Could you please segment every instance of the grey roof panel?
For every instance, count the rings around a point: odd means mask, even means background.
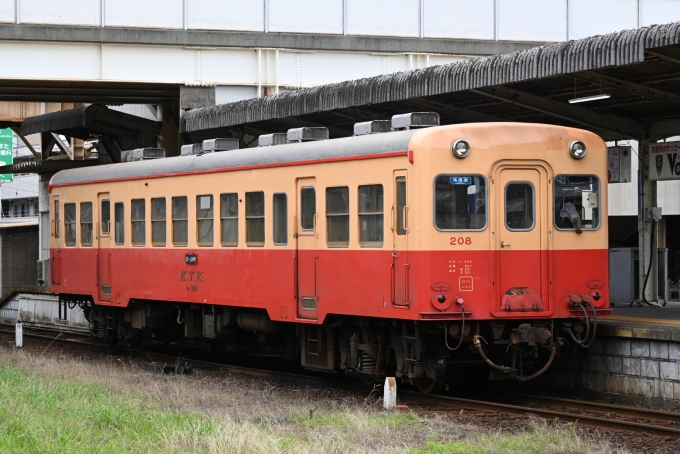
[[[394,152],[408,151],[411,137],[419,130],[409,130],[381,134],[342,138],[330,140],[298,143],[234,150],[227,153],[211,153],[199,155],[189,155],[162,159],[104,165],[87,168],[67,170],[56,173],[50,182],[54,185],[133,178],[140,178],[166,174],[211,170],[215,170],[283,163],[292,163],[327,159],[331,158],[356,157]]]

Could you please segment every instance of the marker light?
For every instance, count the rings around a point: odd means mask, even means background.
[[[468,156],[470,151],[470,146],[466,141],[462,140],[456,140],[452,145],[452,151],[455,157],[462,159]]]
[[[587,151],[585,146],[583,142],[579,141],[573,141],[569,147],[569,152],[572,158],[577,159],[581,159],[585,156]]]

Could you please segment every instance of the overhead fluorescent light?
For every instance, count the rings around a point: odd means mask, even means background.
[[[597,95],[589,96],[570,99],[567,101],[570,103],[576,103],[592,101],[611,98],[611,94],[599,94]]]

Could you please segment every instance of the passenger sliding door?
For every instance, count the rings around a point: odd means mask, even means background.
[[[392,296],[392,305],[408,306],[410,302],[409,295],[410,265],[408,247],[408,216],[407,193],[407,170],[396,170],[393,175],[393,196],[392,219],[393,252],[392,255],[392,281],[393,285]]]
[[[317,285],[318,242],[317,221],[317,206],[316,183],[314,178],[302,178],[297,180],[296,191],[296,246],[297,251],[296,270],[298,306],[298,318],[315,320],[318,318],[317,311],[317,302],[318,298]]]
[[[99,301],[106,302],[111,302],[111,285],[110,276],[112,244],[111,237],[111,208],[110,197],[108,193],[98,193],[99,220],[97,227],[98,253],[98,295]]]

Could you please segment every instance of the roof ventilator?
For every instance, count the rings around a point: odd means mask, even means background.
[[[193,155],[197,155],[202,153],[202,144],[200,143],[194,143],[196,144],[192,144],[182,145],[180,154],[182,155],[180,156]]]
[[[328,128],[322,127],[302,127],[300,128],[289,129],[287,132],[287,139],[288,143],[303,142],[309,141],[326,140],[329,138]]]
[[[202,143],[202,153],[225,151],[239,149],[239,140],[235,138],[218,138],[214,139],[204,140]]]
[[[140,148],[136,149],[130,150],[125,150],[121,151],[121,162],[130,162],[146,160],[165,158],[166,157],[166,153],[165,149],[161,148]]]
[[[271,133],[273,134],[260,135],[258,138],[258,145],[259,147],[276,145],[285,144],[287,143],[287,133]]]
[[[373,120],[375,121],[370,121],[358,123],[354,123],[354,136],[373,134],[380,133],[389,132],[391,127],[391,122],[388,120]]]
[[[415,128],[422,128],[436,126],[440,126],[440,121],[439,114],[434,112],[413,112],[415,113],[402,114],[393,116],[391,122],[392,126],[392,130],[407,130]]]

